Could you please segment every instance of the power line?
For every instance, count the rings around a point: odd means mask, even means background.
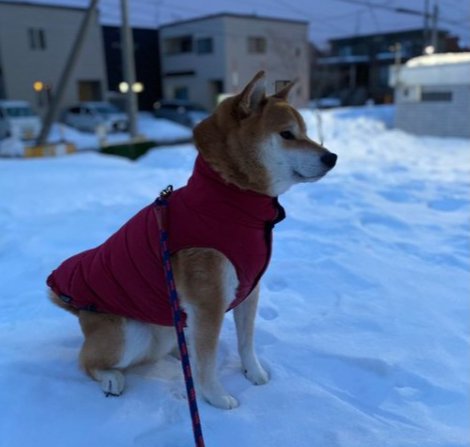
[[[372,4],[371,4],[370,0],[367,0],[367,2],[368,8],[372,17],[375,22],[378,33],[379,32],[381,31],[378,19]]]
[[[371,3],[370,1],[366,0],[334,0],[340,2],[357,5],[365,6],[373,8],[385,10],[396,13],[401,13],[405,14],[421,16],[425,16],[426,13],[422,11],[404,7],[395,7],[384,4]],[[443,22],[454,25],[458,25],[461,24],[457,21],[443,18],[439,18],[440,22]],[[428,13],[428,17],[432,17],[432,14]]]
[[[308,18],[309,22],[317,27],[325,27],[330,30],[333,28],[341,32],[345,31],[344,27],[338,27],[335,21],[338,19],[345,17],[349,17],[351,15],[349,13],[326,17],[320,17],[317,15],[311,17],[311,13],[292,5],[291,3],[283,0],[278,0],[278,3],[282,5],[290,11],[294,11],[301,15],[304,18]]]

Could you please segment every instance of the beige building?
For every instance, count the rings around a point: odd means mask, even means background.
[[[40,114],[44,114],[57,86],[59,79],[85,13],[85,9],[80,8],[33,4],[25,2],[12,2],[0,0],[0,99],[28,100]],[[103,45],[101,30],[97,13],[89,29],[63,99],[63,107],[80,100],[99,100],[103,98],[107,90]]]
[[[198,103],[210,109],[214,107],[218,95],[223,93],[230,94],[237,92],[258,71],[262,69],[267,72],[267,90],[272,93],[287,80],[299,79],[298,85],[291,95],[293,104],[299,106],[306,104],[309,98],[308,22],[224,13],[175,23],[161,27],[160,41],[163,92],[165,99],[187,99]]]

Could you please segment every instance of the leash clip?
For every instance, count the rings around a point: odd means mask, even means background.
[[[173,187],[172,185],[168,185],[167,187],[160,192],[159,198],[162,199],[166,199],[170,196],[173,191]]]

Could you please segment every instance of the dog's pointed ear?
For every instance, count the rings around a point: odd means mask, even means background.
[[[274,98],[280,99],[286,101],[288,100],[288,97],[291,90],[298,81],[298,78],[295,79],[287,84],[280,90],[273,95],[271,96]]]
[[[253,78],[245,87],[239,95],[237,106],[238,111],[241,117],[246,117],[255,111],[258,110],[261,104],[266,98],[265,91],[266,87],[265,82],[265,71],[259,71]]]

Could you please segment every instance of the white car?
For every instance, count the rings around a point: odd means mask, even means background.
[[[33,110],[29,102],[20,100],[0,100],[0,127],[3,133],[7,132],[7,136],[11,136],[25,140],[29,140],[37,138],[41,130],[42,123],[40,118]]]
[[[342,105],[341,101],[339,98],[333,97],[323,97],[309,102],[309,107],[315,109],[327,109],[341,107]]]
[[[95,132],[99,127],[103,127],[108,132],[127,131],[129,127],[128,116],[115,106],[107,102],[82,102],[64,110],[62,121],[68,125],[84,131]]]

